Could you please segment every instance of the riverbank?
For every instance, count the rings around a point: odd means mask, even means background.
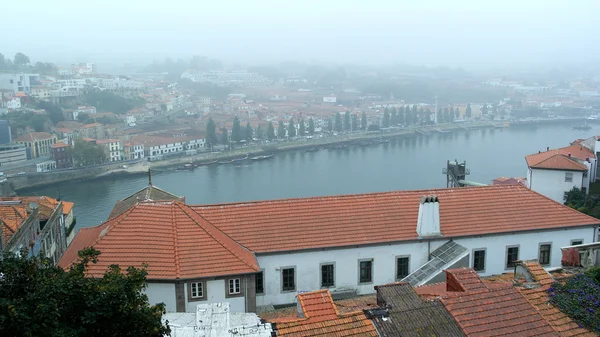
[[[155,171],[168,171],[187,164],[198,165],[241,158],[247,155],[250,157],[279,152],[323,148],[337,145],[346,146],[357,145],[361,146],[368,142],[373,142],[377,140],[388,140],[393,138],[416,137],[414,136],[427,137],[435,133],[466,132],[473,130],[488,128],[503,128],[507,126],[504,121],[481,121],[479,122],[441,124],[432,126],[400,128],[392,128],[375,132],[362,132],[345,134],[334,136],[316,136],[311,139],[298,139],[290,141],[272,142],[240,147],[231,150],[220,152],[206,152],[192,156],[182,156],[154,162],[143,161],[135,163],[121,162],[100,167],[95,167],[34,174],[9,178],[12,189],[17,190],[27,189],[75,181],[84,181],[122,175],[137,175],[146,174],[149,168]],[[585,119],[579,118],[577,119],[544,119],[510,122],[509,127],[521,125],[560,123],[564,124],[581,122]],[[213,165],[229,165],[216,163]]]

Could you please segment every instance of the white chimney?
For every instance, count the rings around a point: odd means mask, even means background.
[[[420,202],[417,223],[417,233],[419,238],[428,237],[434,237],[441,236],[440,222],[439,209],[439,201],[436,195],[429,196],[423,196],[420,198]]]

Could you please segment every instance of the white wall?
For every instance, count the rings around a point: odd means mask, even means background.
[[[572,182],[565,182],[565,173],[568,171],[535,169],[531,169],[532,173],[528,180],[529,185],[531,189],[559,203],[564,203],[564,192],[568,192],[574,187],[582,188],[583,172],[569,171],[573,173],[573,178]]]
[[[329,289],[333,292],[355,288],[359,294],[373,293],[375,285],[390,283],[395,281],[396,265],[396,256],[410,255],[410,273],[417,269],[428,260],[428,248],[431,252],[449,240],[442,239],[432,242],[430,248],[426,241],[365,247],[267,255],[257,255],[259,265],[264,271],[265,295],[257,295],[257,306],[272,304],[281,304],[294,303],[297,291],[312,291],[320,289],[320,263],[335,263],[334,272],[335,287]],[[539,243],[552,242],[551,253],[551,266],[555,267],[560,266],[561,255],[560,247],[570,245],[571,239],[584,239],[585,243],[592,242],[594,229],[590,227],[577,229],[560,229],[555,231],[524,233],[459,239],[454,240],[468,249],[470,254],[473,249],[486,248],[486,271],[481,275],[492,275],[507,272],[505,266],[506,246],[519,245],[519,259],[538,259]],[[296,292],[281,292],[281,267],[296,267]],[[373,283],[358,285],[358,272],[359,260],[373,258]],[[469,263],[472,267],[472,256]]]
[[[176,312],[176,307],[175,284],[173,283],[148,283],[148,286],[145,291],[151,305],[159,303],[165,303],[167,312]]]
[[[184,290],[186,305],[186,312],[195,312],[198,304],[205,303],[214,303],[229,302],[231,312],[245,312],[245,297],[236,297],[226,298],[225,295],[226,288],[225,287],[225,279],[220,279],[216,280],[206,280],[207,294],[206,292],[207,299],[202,301],[188,301],[188,290],[187,288],[189,284],[186,281]]]

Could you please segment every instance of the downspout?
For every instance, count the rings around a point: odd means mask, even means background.
[[[431,241],[428,240],[428,261],[430,261],[431,247]]]
[[[245,312],[248,312],[247,303],[248,288],[247,287],[247,278],[249,276],[247,276],[245,277],[244,278],[244,290],[245,288],[244,295],[244,302]]]

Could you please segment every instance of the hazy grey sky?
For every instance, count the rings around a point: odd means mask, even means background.
[[[171,0],[167,1],[147,0],[29,0],[25,2],[7,1],[2,5],[0,52],[12,57],[17,50],[28,54],[33,61],[44,60],[67,62],[81,60],[110,59],[147,61],[164,56],[185,57],[198,54],[227,61],[267,62],[289,60],[317,60],[345,62],[386,63],[395,62],[434,65],[458,65],[467,67],[471,65],[576,63],[596,61],[600,47],[600,0],[501,0],[497,1],[435,0],[293,0]]]

